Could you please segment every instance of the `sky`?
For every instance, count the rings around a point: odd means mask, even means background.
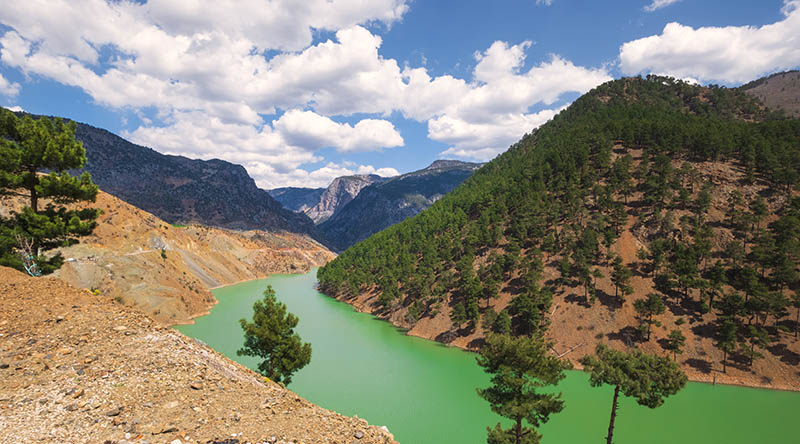
[[[736,86],[769,74],[800,67],[800,0],[719,1],[715,0],[494,0],[214,0],[9,0],[0,11],[0,106],[32,113],[65,117],[100,127],[163,153],[206,159],[217,158],[243,165],[260,187],[325,187],[337,176],[370,173],[389,176],[421,169],[440,158],[487,162],[598,84],[625,76],[662,74],[704,84]]]

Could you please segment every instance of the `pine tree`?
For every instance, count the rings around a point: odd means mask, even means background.
[[[676,354],[683,354],[683,348],[686,343],[686,338],[679,329],[675,329],[670,332],[667,338],[667,350],[672,351],[673,355],[673,360],[676,360]]]
[[[594,356],[585,356],[581,361],[586,370],[590,372],[590,383],[593,388],[608,384],[614,387],[612,407],[606,443],[612,444],[614,424],[617,415],[618,399],[620,391],[623,395],[636,398],[638,404],[652,408],[656,408],[663,404],[665,397],[673,395],[679,391],[686,385],[687,377],[677,364],[667,358],[654,355],[645,354],[637,350],[630,353],[614,350],[603,344],[598,344]]]
[[[239,323],[244,331],[245,340],[244,345],[236,354],[264,358],[258,365],[258,372],[274,381],[286,385],[290,384],[293,373],[302,368],[310,362],[312,350],[310,343],[303,343],[300,337],[294,330],[299,320],[296,316],[288,312],[285,305],[277,300],[274,289],[269,285],[263,294],[264,298],[255,302],[253,306],[253,319],[251,323],[242,318]]]
[[[615,256],[613,263],[613,270],[611,274],[611,280],[615,287],[615,297],[620,300],[621,303],[624,303],[625,297],[633,293],[633,287],[629,284],[632,276],[632,272],[629,267],[624,264],[619,256]],[[620,298],[620,291],[622,295]]]
[[[489,444],[538,444],[542,437],[536,429],[549,420],[550,415],[560,412],[565,404],[560,398],[562,394],[544,393],[537,391],[542,387],[554,385],[565,377],[564,371],[570,367],[568,362],[557,359],[548,352],[548,345],[541,336],[527,337],[512,337],[505,335],[490,334],[476,361],[491,377],[492,386],[485,389],[478,389],[478,394],[489,402],[493,412],[510,419],[513,423],[511,428],[505,430],[499,422],[494,428],[487,427]]]
[[[86,161],[85,150],[81,142],[75,139],[76,123],[43,117],[34,121],[29,115],[21,119],[3,108],[0,112],[0,196],[6,195],[24,197],[28,205],[7,219],[0,219],[0,264],[23,269],[23,260],[13,253],[13,249],[22,247],[18,242],[23,241],[30,250],[26,254],[33,257],[42,272],[52,272],[64,262],[59,254],[49,258],[42,256],[43,251],[76,243],[78,237],[90,234],[96,225],[97,209],[67,209],[64,205],[82,201],[95,201],[98,190],[87,171],[78,178],[71,175],[66,171],[81,168]]]
[[[662,314],[667,309],[662,299],[658,294],[650,293],[645,299],[641,299],[634,302],[634,308],[640,319],[640,325],[639,329],[643,334],[646,333],[646,340],[650,341],[650,335],[653,324],[660,325],[658,321],[653,319],[653,316]]]

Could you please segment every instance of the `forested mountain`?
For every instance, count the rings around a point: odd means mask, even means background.
[[[800,121],[766,110],[758,100],[737,89],[694,86],[668,77],[624,78],[598,86],[477,172],[427,210],[354,245],[318,272],[321,290],[410,329],[410,333],[470,348],[478,347],[486,330],[522,335],[544,331],[564,357],[577,358],[601,341],[618,348],[635,345],[646,351],[674,355],[695,379],[715,379],[780,387],[796,386],[800,351],[797,334],[800,311],[800,199],[796,193],[800,177]]]
[[[195,160],[180,156],[164,155],[148,148],[134,144],[105,130],[79,123],[75,137],[82,142],[86,150],[87,162],[84,169],[90,172],[95,183],[103,190],[139,208],[152,213],[170,223],[195,223],[226,228],[280,230],[319,236],[312,221],[305,216],[286,210],[264,190],[259,189],[243,167],[221,160]]]
[[[379,231],[417,214],[429,207],[437,200],[460,184],[478,168],[480,164],[449,160],[437,160],[426,168],[375,183],[362,189],[353,200],[340,208],[328,219],[319,225],[327,240],[329,246],[341,251]]]
[[[335,178],[327,188],[323,189],[293,188],[279,188],[268,191],[271,195],[288,209],[305,214],[313,220],[316,225],[326,221],[354,199],[362,189],[372,184],[384,181],[383,177],[376,175],[352,175]]]
[[[768,77],[757,80],[744,85],[740,89],[758,98],[770,108],[783,111],[788,115],[795,118],[800,118],[800,71],[788,71],[774,74]]]

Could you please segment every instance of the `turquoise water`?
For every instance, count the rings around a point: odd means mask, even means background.
[[[494,424],[500,419],[490,411],[486,402],[477,396],[475,388],[488,386],[488,378],[477,365],[473,354],[425,340],[408,336],[388,323],[354,310],[350,306],[314,291],[316,269],[306,275],[280,275],[214,290],[219,303],[208,316],[197,319],[195,324],[177,327],[184,334],[200,339],[231,358],[254,368],[257,359],[235,356],[243,341],[238,319],[252,317],[252,306],[269,283],[275,289],[277,296],[300,320],[297,331],[313,348],[311,364],[295,374],[290,388],[312,402],[347,415],[357,415],[376,425],[386,425],[402,444],[476,444],[485,442],[486,426]],[[667,400],[664,406],[651,410],[626,399],[622,401],[615,429],[614,444],[639,443],[733,443],[800,443],[800,433],[792,423],[800,412],[800,394],[726,386],[690,383],[683,391]],[[541,429],[544,443],[604,443],[611,403],[611,389],[591,388],[585,374],[573,370],[558,387],[567,406]]]

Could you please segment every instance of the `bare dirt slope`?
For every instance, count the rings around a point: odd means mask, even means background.
[[[250,442],[289,443],[394,443],[392,437],[385,430],[369,425],[362,419],[345,417],[314,405],[201,344],[157,323],[132,308],[114,302],[108,297],[72,287],[55,277],[33,278],[8,268],[0,268],[0,443],[173,443],[176,439],[183,443],[225,442],[229,444]]]
[[[68,262],[54,274],[77,287],[95,290],[104,295],[137,307],[163,324],[188,323],[194,317],[206,313],[216,301],[208,289],[245,280],[264,277],[273,273],[292,273],[308,271],[311,267],[323,265],[336,256],[326,248],[309,237],[295,234],[258,231],[237,231],[193,225],[185,227],[176,227],[107,193],[99,192],[97,202],[90,206],[104,210],[93,235],[80,239],[80,243],[60,250]],[[20,202],[0,202],[8,208]]]
[[[800,118],[800,71],[790,71],[788,72],[778,73],[768,77],[750,83],[741,87],[746,92],[760,99],[770,108],[776,110],[782,110],[788,115],[796,118]]]
[[[641,223],[637,206],[643,195],[635,192],[627,205],[628,224],[611,250],[635,271],[631,283],[634,293],[621,305],[616,301],[610,264],[599,267],[604,277],[597,280],[597,300],[590,304],[585,302],[583,288],[576,284],[557,286],[549,316],[548,339],[553,341],[553,354],[570,360],[579,369],[579,358],[593,352],[597,343],[603,342],[618,350],[636,346],[645,352],[672,356],[666,349],[666,336],[674,329],[679,329],[686,338],[684,353],[676,357],[691,380],[800,391],[800,342],[795,336],[790,323],[784,331],[776,330],[779,340],[760,351],[764,357],[755,361],[751,369],[746,361],[728,357],[727,367],[723,373],[723,353],[715,344],[716,312],[699,315],[695,305],[699,302],[696,294],[689,300],[666,299],[667,311],[657,318],[661,325],[653,327],[650,341],[642,340],[635,327],[640,324],[632,304],[635,300],[644,298],[654,290],[652,274],[637,258],[637,251],[647,244],[648,228]],[[427,312],[412,324],[407,317],[408,307],[398,305],[387,311],[378,303],[378,293],[372,290],[351,298],[339,298],[362,311],[371,313],[409,330],[408,334],[447,343],[467,350],[477,350],[483,341],[484,329],[480,324],[473,331],[455,330],[450,319],[448,301],[444,302],[440,310]],[[708,180],[715,186],[708,218],[710,223],[719,225],[732,193],[737,190],[749,200],[758,194],[765,199],[772,214],[786,199],[786,195],[763,182],[743,186],[744,169],[737,165],[711,162],[694,163],[701,181]],[[560,258],[551,256],[546,260],[544,283],[553,286],[560,275],[555,267]],[[513,296],[508,290],[509,280],[502,286],[500,297],[491,301],[492,308],[499,313],[508,306]],[[734,236],[729,230],[717,229],[713,241],[715,248],[719,248]],[[638,164],[642,150],[628,150]],[[683,213],[677,210],[674,219],[679,220]],[[761,222],[765,226],[772,219]]]

